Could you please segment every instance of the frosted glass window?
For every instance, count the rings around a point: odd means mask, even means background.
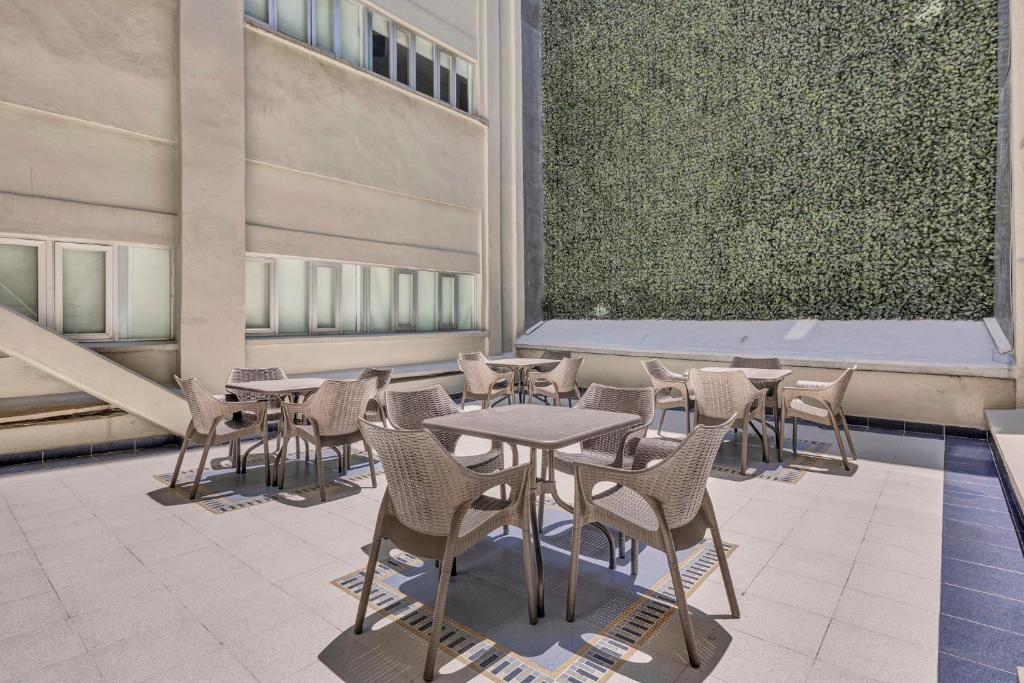
[[[456,325],[456,279],[454,275],[442,275],[439,277],[440,283],[439,289],[440,289],[438,305],[438,325],[440,329],[455,329]]]
[[[471,65],[466,61],[460,58],[456,58],[456,107],[468,113],[469,113]]]
[[[277,29],[286,34],[303,41],[308,41],[308,7],[307,0],[277,0]]]
[[[122,339],[168,339],[172,337],[172,298],[171,251],[167,249],[123,246],[118,248],[118,336]]]
[[[267,261],[248,260],[246,263],[245,284],[246,329],[269,330],[271,326],[270,321],[271,295],[271,263]]]
[[[35,246],[5,243],[0,243],[0,305],[6,306],[19,313],[35,320],[39,320],[39,248]]]
[[[342,308],[342,332],[347,334],[358,333],[364,331],[363,316],[363,266],[345,264],[341,266]]]
[[[416,274],[412,272],[401,271],[396,274],[396,319],[395,324],[397,330],[415,330],[416,308]]]
[[[475,289],[475,278],[473,275],[461,274],[458,277],[458,322],[457,327],[461,330],[469,330],[474,329]]]
[[[389,20],[379,14],[371,13],[370,37],[371,41],[370,49],[371,63],[370,67],[373,72],[386,77],[390,77],[389,60]]]
[[[415,42],[416,48],[416,90],[431,97],[434,97],[434,44],[431,42],[421,37],[417,37]]]
[[[87,249],[66,246],[61,248],[61,310],[62,332],[66,334],[93,335],[107,335],[107,302],[108,286],[107,277],[108,271],[107,264],[108,254],[107,250]]]
[[[452,65],[453,59],[451,55],[443,52],[440,53],[439,76],[439,99],[447,103],[451,103],[451,81]]]
[[[341,38],[341,57],[347,61],[356,65],[362,65],[361,19],[362,15],[360,7],[350,0],[341,0],[340,4]]]
[[[269,0],[245,0],[245,14],[249,16],[264,22],[268,22],[268,10]]]
[[[368,332],[391,332],[392,323],[392,278],[391,269],[380,267],[369,267],[368,307],[367,311],[368,327]]]
[[[416,305],[417,309],[416,324],[417,331],[432,331],[437,329],[437,273],[428,271],[419,271],[417,275],[417,288]]]
[[[396,66],[395,77],[398,82],[407,85],[409,84],[410,33],[397,28],[395,32],[396,54]]]
[[[337,316],[338,268],[333,266],[316,266],[316,329],[334,329],[338,327]]]
[[[333,52],[333,29],[332,0],[315,0],[314,4],[315,34],[315,45],[327,51]]]
[[[308,263],[304,260],[281,258],[276,261],[278,321],[277,328],[278,334],[304,334],[308,332],[309,320],[309,278]]]

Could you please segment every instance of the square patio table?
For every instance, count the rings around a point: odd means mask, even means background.
[[[537,450],[552,458],[555,450],[610,432],[643,423],[638,415],[600,410],[588,410],[532,404],[517,404],[455,414],[427,419],[423,423],[424,427],[504,442],[516,446],[523,446],[530,449],[530,464],[536,474],[530,478],[530,504],[532,533],[537,567],[537,603],[539,616],[544,616],[544,579],[539,527],[537,519],[536,502],[538,490],[543,495],[554,488],[555,481],[536,477]]]
[[[525,401],[526,376],[529,370],[538,367],[551,364],[557,364],[558,360],[538,358],[507,358],[505,359],[499,359],[487,360],[486,363],[489,367],[496,368],[507,368],[513,370],[515,374],[515,380],[519,388],[518,392],[520,404]]]
[[[713,366],[700,368],[701,371],[712,372],[722,372],[739,371],[743,373],[757,389],[768,389],[768,395],[774,400],[773,411],[774,423],[771,427],[775,433],[779,462],[782,458],[782,439],[779,422],[780,413],[779,386],[786,377],[793,373],[789,369],[773,369]],[[767,462],[767,454],[765,456]]]
[[[260,395],[264,400],[274,397],[297,402],[319,389],[326,380],[322,378],[291,378],[276,380],[264,380],[229,383],[224,386],[228,393],[239,391],[250,392]],[[277,459],[286,458],[287,451],[288,435],[285,429],[286,425],[282,414],[278,428],[281,435],[281,445],[277,453]],[[273,485],[277,485],[277,467],[273,467]],[[247,457],[250,451],[259,444],[255,444],[245,451],[243,457]]]

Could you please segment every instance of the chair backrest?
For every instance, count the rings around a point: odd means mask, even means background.
[[[458,413],[458,408],[441,385],[434,385],[423,389],[408,391],[399,391],[389,390],[386,394],[386,401],[388,416],[393,425],[400,429],[409,430],[420,429],[424,420]],[[454,453],[455,446],[459,438],[459,434],[443,431],[432,432],[445,449],[450,453]]]
[[[675,377],[668,369],[661,360],[656,359],[642,360],[642,366],[649,377],[654,380],[665,381],[680,381],[679,377]]]
[[[228,383],[233,383],[288,379],[285,373],[281,367],[268,367],[264,368],[232,368],[229,374]],[[267,400],[270,405],[277,406],[281,399],[247,391],[234,391],[232,392],[240,401]]]
[[[360,428],[363,438],[380,460],[388,483],[387,495],[395,515],[403,525],[421,533],[445,537],[449,534],[456,507],[473,493],[464,468],[455,461],[431,433],[425,429],[409,431],[384,428],[360,419]]]
[[[181,389],[186,400],[192,417],[192,427],[201,434],[208,434],[213,426],[214,420],[223,413],[222,404],[195,378],[189,378],[185,379],[175,376],[176,381]]]
[[[857,367],[857,365],[847,369],[835,380],[831,383],[821,397],[829,403],[833,409],[840,409],[853,374]]]
[[[638,430],[644,430],[653,420],[655,410],[653,389],[649,387],[641,388],[621,388],[598,384],[591,384],[581,399],[577,402],[575,409],[603,410],[633,414],[641,418],[643,423],[611,432],[583,441],[581,445],[585,449],[616,456],[628,434]]]
[[[554,384],[557,391],[562,392],[567,392],[572,390],[577,387],[576,379],[578,371],[584,360],[584,356],[563,358],[553,369],[545,373],[547,378]]]
[[[377,378],[370,378],[351,380],[325,380],[318,390],[310,395],[302,405],[301,413],[316,422],[320,435],[333,436],[355,433],[359,428],[359,420],[365,413],[367,404],[377,393]]]
[[[692,369],[688,376],[688,387],[693,391],[700,416],[723,420],[735,413],[742,413],[749,404],[757,390],[740,370],[725,372],[711,372]]]
[[[469,392],[473,394],[487,394],[492,383],[498,378],[498,374],[494,370],[489,367],[485,361],[460,357],[459,362],[459,366],[465,376],[466,385]]]
[[[669,528],[677,528],[692,521],[700,509],[711,468],[725,436],[736,418],[735,414],[721,424],[711,426],[697,425],[679,446],[672,456],[646,470],[652,474],[648,481],[653,482],[645,493],[660,502]]]
[[[471,352],[459,352],[459,360],[488,361],[486,355],[479,351],[475,351]]]
[[[774,369],[782,369],[782,364],[780,358],[768,357],[752,357],[734,356],[730,363],[730,367],[737,368]]]

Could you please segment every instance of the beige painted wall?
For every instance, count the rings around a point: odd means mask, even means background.
[[[850,415],[979,428],[986,428],[984,410],[991,408],[1005,408],[1014,406],[1015,381],[1011,379],[1003,379],[895,372],[858,371],[850,385],[843,408]],[[583,387],[595,382],[626,387],[642,387],[651,385],[640,364],[642,358],[633,356],[573,353],[585,357],[577,380]],[[794,371],[783,383],[789,387],[799,380],[815,380],[826,381],[837,377],[842,370],[786,366]],[[669,359],[663,362],[672,370],[682,372],[694,367],[722,365],[708,362]],[[522,355],[539,356],[540,352],[528,351]]]

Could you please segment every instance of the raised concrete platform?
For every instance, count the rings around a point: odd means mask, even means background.
[[[515,344],[523,355],[538,355],[543,351],[560,351],[587,358],[578,377],[582,385],[598,382],[622,386],[645,386],[650,384],[639,363],[641,358],[660,357],[675,371],[728,363],[735,355],[779,357],[794,372],[785,382],[786,386],[801,380],[830,380],[842,369],[856,365],[859,369],[851,385],[844,406],[848,414],[872,419],[986,429],[985,410],[1015,407],[1015,369],[1011,355],[1000,353],[985,324],[980,321],[843,321],[787,320],[780,321],[550,320],[521,335]]]
[[[842,368],[856,365],[865,370],[1003,378],[1013,378],[1013,355],[1000,353],[982,321],[832,321],[808,320],[752,321],[611,320],[549,320],[518,338],[517,348],[543,350],[564,350],[579,353],[610,353],[621,355],[727,362],[735,355],[780,357],[784,363],[806,367]]]
[[[66,393],[29,396],[0,398],[0,425],[5,425],[30,421],[103,412],[112,408],[109,404],[84,392],[70,392]]]
[[[997,455],[1002,465],[1019,510],[1024,510],[1024,410],[990,410],[986,412],[989,428]]]

